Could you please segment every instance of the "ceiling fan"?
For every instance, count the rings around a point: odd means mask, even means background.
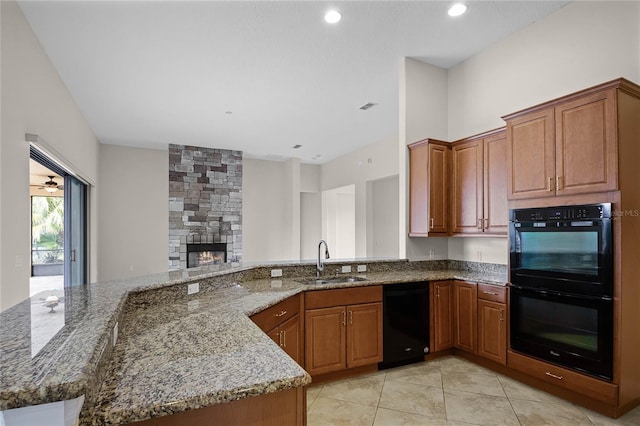
[[[45,182],[40,186],[38,186],[38,189],[43,189],[49,193],[53,193],[57,191],[58,189],[63,190],[65,186],[59,184],[53,180],[55,176],[49,175],[49,180]]]

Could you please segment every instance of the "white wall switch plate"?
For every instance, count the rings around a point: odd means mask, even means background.
[[[194,294],[199,292],[199,282],[194,283],[188,284],[188,295]]]
[[[358,265],[357,268],[357,272],[366,272],[367,270],[367,266],[365,265]]]
[[[271,272],[271,277],[282,277],[283,273],[282,274],[282,269],[272,269]]]
[[[350,265],[345,265],[347,266],[342,266],[342,268],[341,272],[344,273],[350,273],[352,269]]]

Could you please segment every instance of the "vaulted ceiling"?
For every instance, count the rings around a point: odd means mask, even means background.
[[[467,1],[468,13],[454,19],[446,14],[450,1],[106,1],[20,1],[19,5],[99,140],[103,143],[163,149],[172,143],[241,150],[251,157],[278,159],[298,156],[303,162],[322,163],[366,145],[398,136],[399,73],[402,57],[410,57],[447,69],[564,6],[567,1]],[[339,10],[344,18],[337,24],[327,24],[322,17],[331,6]],[[359,107],[370,102],[375,106],[363,112]]]

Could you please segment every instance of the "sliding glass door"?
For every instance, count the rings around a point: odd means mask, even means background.
[[[64,218],[65,222],[64,227],[64,250],[65,254],[64,271],[64,283],[65,287],[85,284],[87,281],[87,244],[86,231],[87,217],[86,213],[87,209],[87,186],[71,175],[65,175]]]

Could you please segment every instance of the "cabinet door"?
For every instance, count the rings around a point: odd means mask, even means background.
[[[558,105],[555,109],[556,137],[556,186],[557,195],[565,195],[616,190],[618,186],[617,181],[617,166],[618,162],[616,106],[616,89],[611,89],[606,91],[590,94],[576,100]]]
[[[300,334],[300,325],[299,316],[295,316],[282,324],[278,329],[282,339],[281,344],[282,349],[295,361],[302,366],[302,348]]]
[[[484,184],[483,227],[485,233],[498,234],[507,234],[509,222],[508,214],[507,191],[507,183],[508,179],[507,170],[507,143],[506,132],[502,132],[493,136],[484,139]]]
[[[475,283],[459,281],[454,281],[454,329],[455,347],[473,353],[477,353],[477,286]]]
[[[429,229],[429,189],[428,168],[429,148],[428,143],[424,142],[409,146],[410,152],[410,224],[409,236],[427,236]]]
[[[507,338],[506,331],[506,304],[478,299],[478,354],[501,364],[506,365],[506,358],[507,354],[506,347]]]
[[[550,108],[539,111],[535,111],[507,120],[508,157],[507,161],[508,171],[508,199],[519,199],[549,197],[555,195],[555,158],[554,125],[554,108]]]
[[[429,233],[434,233],[447,234],[449,230],[448,221],[449,212],[448,205],[448,154],[449,148],[445,146],[433,144],[429,144],[429,224]]]
[[[381,302],[368,304],[354,305],[347,306],[347,367],[351,368],[359,366],[374,364],[382,361],[383,357],[382,326],[383,310]]]
[[[452,147],[451,153],[452,157],[451,179],[452,185],[452,233],[482,233],[483,229],[483,143],[482,138],[470,141],[458,144]]]
[[[439,351],[453,347],[453,286],[451,281],[437,281],[432,283],[431,306],[432,342],[433,352]]]
[[[321,374],[346,368],[346,337],[345,333],[346,323],[346,307],[336,307],[308,310],[305,313],[305,369],[312,375]]]

